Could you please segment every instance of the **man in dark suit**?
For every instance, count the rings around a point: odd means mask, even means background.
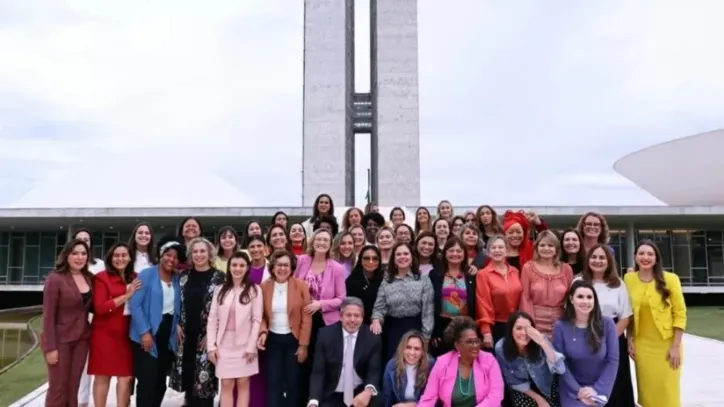
[[[381,338],[370,331],[369,325],[363,325],[364,307],[362,301],[355,297],[347,297],[341,305],[341,321],[332,325],[321,328],[318,332],[310,384],[310,396],[309,407],[361,407],[374,406],[379,403],[378,390],[382,372],[381,349]]]

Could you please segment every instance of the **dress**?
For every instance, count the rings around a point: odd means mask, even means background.
[[[655,289],[654,282],[641,284],[647,284],[641,303],[638,318],[634,323],[638,324],[637,333],[634,337],[635,355],[635,363],[639,401],[642,406],[671,407],[681,407],[680,383],[681,369],[673,370],[666,359],[666,355],[671,345],[672,339],[663,340],[655,324],[647,296],[654,295],[659,295]]]
[[[118,275],[103,271],[97,275],[94,281],[94,316],[91,328],[88,369],[88,375],[96,375],[118,377],[129,377],[133,375],[132,350],[129,334],[130,324],[130,316],[124,315],[124,306],[115,307],[114,298],[124,295],[126,291],[126,285]]]
[[[259,363],[256,359],[251,363],[247,363],[243,358],[245,352],[245,348],[234,345],[234,341],[236,333],[236,313],[235,308],[233,305],[229,310],[226,329],[218,346],[217,352],[219,356],[216,368],[216,376],[221,379],[231,379],[247,377],[255,375],[259,372]],[[233,298],[231,303],[234,304],[239,301],[238,297],[242,289],[236,289],[233,293]],[[245,305],[251,307],[251,303]]]

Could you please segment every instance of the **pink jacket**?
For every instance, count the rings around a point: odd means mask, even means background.
[[[325,325],[330,325],[340,320],[340,307],[344,298],[346,297],[345,273],[345,267],[331,258],[327,260],[323,276],[320,298],[321,310]],[[294,276],[304,281],[306,276],[311,271],[312,259],[309,255],[300,255],[297,259],[298,262]]]
[[[437,359],[431,372],[424,392],[416,407],[435,407],[437,402],[441,401],[444,407],[451,407],[453,390],[457,377],[459,360],[457,351],[451,351],[441,356]],[[500,407],[503,399],[504,389],[504,383],[500,368],[494,356],[488,352],[480,351],[478,358],[473,362],[473,369],[477,407]]]
[[[263,312],[262,289],[257,284],[255,297],[251,291],[252,300],[247,304],[241,304],[232,291],[228,291],[224,297],[222,304],[219,304],[220,287],[216,288],[213,296],[207,323],[207,338],[206,345],[208,351],[217,351],[219,342],[226,331],[231,307],[234,307],[235,315],[235,326],[234,345],[242,349],[247,353],[257,353],[257,341],[259,336]]]

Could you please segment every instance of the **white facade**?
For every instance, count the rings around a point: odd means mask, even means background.
[[[632,153],[618,160],[614,165],[614,170],[668,205],[679,206],[724,205],[724,154],[724,129],[683,138],[655,145]]]

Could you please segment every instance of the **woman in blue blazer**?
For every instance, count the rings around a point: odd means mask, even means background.
[[[134,374],[137,380],[136,403],[137,407],[160,407],[166,393],[166,379],[178,344],[177,333],[181,307],[181,300],[178,270],[179,263],[186,263],[185,246],[175,238],[162,238],[158,244],[158,265],[142,270],[136,278],[141,281],[141,286],[131,299],[130,304],[131,321],[130,334],[133,350]]]
[[[413,404],[418,402],[426,385],[428,377],[434,363],[434,358],[428,355],[427,345],[421,332],[412,330],[406,333],[401,340],[394,357],[387,363],[383,375],[382,383],[384,407],[392,407],[398,404],[409,403]]]

